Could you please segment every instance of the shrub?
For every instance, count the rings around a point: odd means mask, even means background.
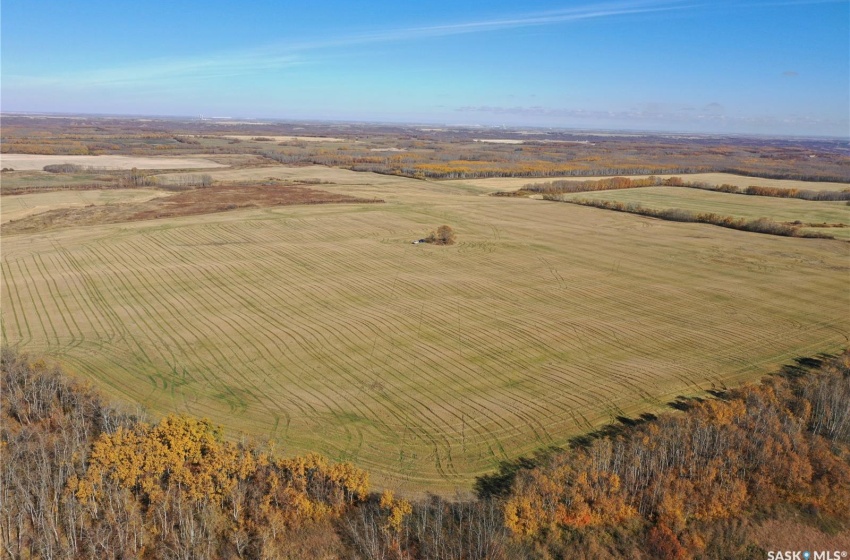
[[[43,169],[45,172],[56,173],[72,173],[79,172],[83,171],[83,167],[75,164],[64,163],[62,164],[53,164],[44,166]]]
[[[432,231],[425,239],[425,242],[440,245],[451,245],[455,243],[455,234],[452,228],[447,225],[439,226],[436,231]]]

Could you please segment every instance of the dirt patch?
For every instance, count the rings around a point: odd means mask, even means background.
[[[169,196],[139,203],[117,204],[52,210],[5,223],[0,230],[4,235],[27,233],[74,226],[136,221],[214,213],[240,209],[292,205],[340,203],[383,203],[381,199],[366,199],[309,188],[297,185],[273,185],[228,185],[194,189]]]

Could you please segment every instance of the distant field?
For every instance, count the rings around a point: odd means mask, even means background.
[[[475,142],[491,143],[498,144],[522,144],[526,141],[518,139],[474,139]]]
[[[657,174],[656,176],[664,178],[676,176],[692,182],[704,182],[714,185],[731,184],[739,187],[756,186],[763,186],[817,190],[829,190],[842,191],[850,189],[850,183],[824,182],[813,182],[793,180],[781,180],[752,177],[723,173],[698,173],[696,174]],[[587,179],[598,179],[607,178],[613,176],[593,176],[591,177],[557,177],[535,178],[500,178],[472,179],[445,181],[444,183],[473,185],[477,187],[490,189],[494,191],[501,190],[518,189],[527,184],[538,183],[563,179],[579,181]],[[630,178],[645,177],[634,175],[625,175]]]
[[[765,217],[778,222],[791,222],[798,220],[804,223],[838,223],[847,224],[847,228],[803,228],[808,231],[815,231],[850,240],[850,208],[846,201],[826,202],[795,199],[740,195],[675,187],[646,187],[642,188],[587,192],[561,195],[565,200],[574,199],[588,199],[617,201],[626,203],[635,202],[647,207],[659,210],[677,208],[699,212],[712,212],[726,216],[749,219],[756,219]]]
[[[229,428],[276,440],[289,452],[318,451],[369,469],[379,487],[451,493],[505,460],[558,444],[616,417],[657,410],[676,397],[759,377],[796,357],[840,350],[848,344],[850,244],[838,241],[773,237],[697,224],[674,223],[573,205],[480,196],[483,188],[314,167],[212,171],[330,180],[319,188],[335,193],[384,198],[387,204],[287,206],[3,236],[2,339],[27,351],[48,353],[118,397],[150,407],[154,412],[183,411],[208,417]],[[448,248],[410,244],[444,222],[456,230],[459,243]]]
[[[195,169],[224,167],[222,165],[206,159],[200,158],[139,157],[115,155],[88,156],[84,155],[41,155],[8,153],[0,155],[0,166],[17,170],[42,170],[44,166],[56,164],[72,164],[99,169],[124,169],[128,170],[134,167],[140,169]]]
[[[233,182],[244,181],[282,180],[315,179],[326,181],[337,180],[341,175],[363,183],[370,182],[363,177],[358,177],[357,173],[320,166],[291,167],[279,166],[266,166],[262,167],[251,167],[239,169],[233,169],[213,170],[206,173],[217,181]],[[157,176],[167,181],[169,177],[183,175],[163,173]]]
[[[244,140],[252,140],[256,138],[268,138],[276,142],[292,141],[315,142],[344,142],[349,141],[343,138],[310,136],[276,136],[254,135],[229,135],[223,137]]]
[[[227,182],[241,182],[279,180],[284,181],[306,181],[315,180],[332,184],[322,184],[320,188],[328,190],[340,189],[344,192],[360,196],[371,196],[408,202],[414,197],[425,196],[427,200],[433,200],[434,196],[441,193],[448,196],[463,194],[485,194],[490,190],[459,182],[432,182],[408,179],[396,176],[359,172],[316,165],[299,167],[273,166],[215,170],[206,173],[216,181]],[[157,176],[167,181],[171,174],[162,174]]]
[[[62,191],[6,196],[0,198],[0,224],[49,210],[126,202],[139,202],[172,194],[168,192],[151,189],[109,189],[105,190]]]
[[[103,187],[111,186],[106,182],[112,177],[107,177],[102,173],[88,172],[66,173],[52,173],[41,171],[30,170],[26,171],[3,172],[1,181],[0,191],[4,194],[20,190],[33,190],[43,188],[50,189],[99,185]]]

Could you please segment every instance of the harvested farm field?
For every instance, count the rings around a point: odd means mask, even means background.
[[[468,491],[476,476],[493,471],[501,462],[559,445],[615,419],[665,409],[671,401],[759,377],[799,357],[839,351],[848,343],[850,244],[839,240],[783,238],[690,223],[667,222],[628,214],[531,199],[484,197],[485,188],[318,167],[281,168],[250,171],[284,181],[313,178],[327,182],[316,187],[334,196],[362,198],[343,204],[274,204],[278,191],[307,192],[307,186],[237,185],[196,190],[128,206],[120,221],[75,218],[30,232],[3,235],[2,331],[4,339],[21,349],[49,355],[119,399],[142,404],[158,415],[176,411],[207,417],[233,431],[276,441],[288,454],[315,451],[369,469],[376,486],[414,493]],[[450,224],[458,237],[455,245],[410,244],[442,224]],[[243,204],[221,213],[218,205]]]

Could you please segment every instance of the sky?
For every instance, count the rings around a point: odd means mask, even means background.
[[[850,0],[680,0],[570,1],[534,0],[397,1],[185,0],[3,0],[0,15],[0,111],[333,120],[746,134],[850,137]]]

